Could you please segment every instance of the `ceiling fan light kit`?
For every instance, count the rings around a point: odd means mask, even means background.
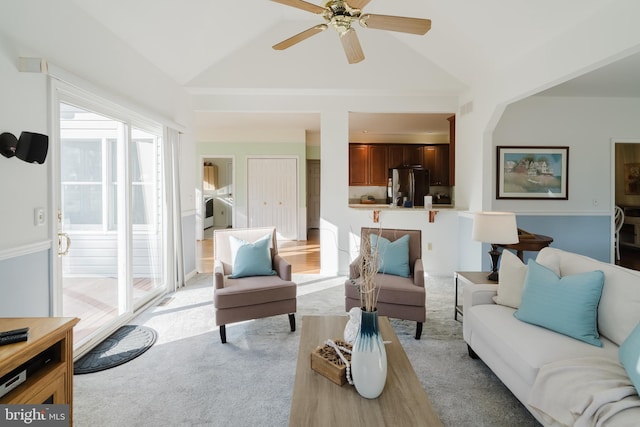
[[[368,4],[371,0],[329,0],[323,7],[300,0],[272,0],[272,1],[320,15],[324,18],[326,24],[317,25],[283,41],[273,46],[274,50],[284,50],[325,30],[331,25],[338,33],[349,64],[357,63],[365,59],[356,31],[352,27],[353,22],[358,22],[363,28],[367,28],[400,32],[419,35],[423,35],[431,29],[431,21],[426,19],[385,15],[369,14],[362,14],[361,9]]]

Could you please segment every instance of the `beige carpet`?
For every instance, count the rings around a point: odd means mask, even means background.
[[[227,327],[228,344],[221,345],[213,317],[211,275],[199,275],[186,287],[174,294],[174,299],[168,305],[149,309],[134,322],[154,328],[158,333],[156,344],[147,352],[130,362],[109,370],[75,377],[74,426],[108,426],[287,426],[294,378],[301,322],[304,314],[344,314],[343,278],[323,278],[313,275],[293,277],[299,284],[297,331],[291,334],[286,315],[235,324]],[[415,370],[445,426],[538,426],[535,420],[482,362],[468,357],[459,322],[453,320],[453,278],[428,278],[427,283],[427,317],[421,341],[414,340],[415,323],[392,319],[392,324]]]

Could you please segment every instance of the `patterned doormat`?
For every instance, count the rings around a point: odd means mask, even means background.
[[[154,329],[148,327],[136,325],[124,325],[86,354],[74,363],[74,375],[83,374],[106,370],[125,363],[139,356],[149,349],[156,342],[157,334]]]

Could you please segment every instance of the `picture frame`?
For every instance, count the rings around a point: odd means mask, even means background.
[[[640,195],[640,163],[624,163],[624,171],[625,195]]]
[[[568,200],[569,158],[569,146],[497,146],[496,199],[505,199]]]

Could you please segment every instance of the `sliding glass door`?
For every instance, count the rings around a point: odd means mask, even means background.
[[[165,251],[163,200],[162,138],[159,129],[139,127],[122,118],[117,119],[82,104],[63,101],[59,103],[59,152],[58,273],[61,291],[61,316],[80,317],[80,322],[74,329],[74,344],[76,348],[85,345],[97,336],[106,335],[137,309],[165,290],[167,281],[164,275]]]
[[[133,275],[133,298],[134,308],[148,302],[148,296],[164,286],[163,274],[163,223],[162,219],[160,186],[161,178],[161,161],[159,140],[157,136],[143,130],[134,128],[132,132],[132,137],[130,157],[132,170],[131,189],[131,202],[133,241],[132,265]]]

